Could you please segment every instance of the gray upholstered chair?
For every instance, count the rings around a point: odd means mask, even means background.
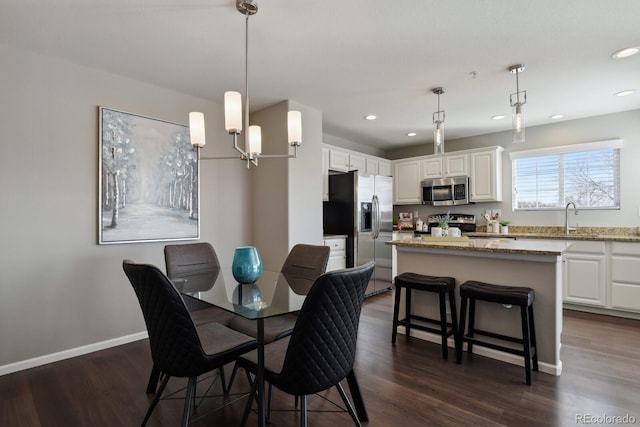
[[[224,365],[235,360],[242,354],[255,348],[257,344],[255,339],[215,322],[206,323],[198,326],[194,324],[180,293],[164,273],[154,266],[125,260],[123,264],[124,271],[132,285],[140,304],[148,332],[154,368],[164,374],[160,387],[150,405],[141,426],[146,425],[168,382],[171,377],[179,377],[188,378],[183,414],[183,427],[189,424],[191,409],[195,404],[197,377],[210,371],[217,370]]]
[[[359,320],[365,292],[374,268],[374,263],[370,262],[354,268],[334,271],[321,275],[312,286],[298,315],[298,319],[290,336],[265,346],[265,381],[287,393],[301,398],[301,426],[307,426],[307,395],[314,394],[335,386],[339,393],[355,425],[362,425],[340,383],[344,378],[353,373]],[[257,373],[257,352],[253,351],[240,357],[237,364],[252,374]],[[242,424],[246,423],[254,399],[249,399],[245,411]],[[256,393],[256,381],[252,385],[252,395]]]

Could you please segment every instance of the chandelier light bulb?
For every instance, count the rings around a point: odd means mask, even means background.
[[[204,147],[206,143],[205,135],[204,114],[201,112],[189,112],[189,119],[190,141],[192,146],[200,148]]]

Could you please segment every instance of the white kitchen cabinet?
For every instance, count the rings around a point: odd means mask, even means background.
[[[468,161],[470,155],[464,154],[448,154],[444,156],[444,167],[443,176],[447,177],[456,176],[464,176],[469,174]]]
[[[495,147],[490,150],[471,152],[469,155],[470,171],[470,202],[489,202],[502,201],[502,147]]]
[[[346,238],[338,236],[336,237],[325,237],[324,241],[324,245],[330,247],[330,251],[329,258],[327,265],[326,272],[330,271],[342,269],[346,268]]]
[[[371,158],[366,158],[365,161],[365,173],[368,175],[378,175],[379,173],[379,161],[375,159]]]
[[[606,259],[607,257],[606,242],[572,241],[572,245],[563,253],[563,302],[602,307],[606,307],[607,303],[606,298],[607,279],[606,272]]]
[[[640,311],[640,243],[611,242],[610,257],[610,304],[611,308],[623,310]]]
[[[378,175],[387,176],[392,176],[392,172],[391,161],[383,159],[379,159],[378,162]]]
[[[350,163],[350,156],[349,152],[339,150],[329,149],[329,169],[336,171],[347,172],[349,171]]]
[[[351,153],[349,155],[349,171],[357,170],[360,174],[366,173],[366,158],[363,156],[358,155]]]
[[[443,174],[443,156],[437,155],[439,156],[431,156],[422,160],[421,165],[422,175],[422,179],[433,179],[442,178]]]
[[[393,194],[394,204],[421,204],[420,188],[421,174],[421,160],[407,160],[403,161],[393,161]]]
[[[329,149],[322,147],[322,168],[323,182],[323,186],[322,201],[329,201],[329,182],[328,178],[329,172],[328,174],[329,168]]]

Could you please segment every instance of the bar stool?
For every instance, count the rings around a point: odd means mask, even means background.
[[[533,370],[538,371],[538,360],[536,344],[533,309],[534,289],[523,287],[504,286],[474,281],[467,281],[460,286],[461,306],[460,329],[458,333],[460,344],[456,346],[457,353],[456,355],[457,363],[461,363],[462,357],[463,343],[468,342],[467,352],[471,353],[474,344],[522,356],[524,357],[527,386],[531,384],[531,362],[533,358]],[[521,310],[522,339],[481,330],[475,328],[475,304],[478,300],[506,305],[519,306]],[[517,349],[475,338],[475,334],[523,345],[523,350]],[[465,336],[465,324],[467,305],[469,305],[468,332]]]
[[[455,296],[455,279],[451,277],[436,277],[407,272],[395,277],[395,299],[393,321],[392,344],[396,344],[397,328],[401,325],[406,327],[406,336],[410,336],[410,330],[413,328],[429,332],[440,334],[442,342],[442,355],[443,359],[448,359],[448,349],[447,340],[449,336],[453,335],[456,347],[458,343],[457,334],[458,329]],[[439,297],[440,320],[438,320],[411,314],[411,296],[413,290],[437,293]],[[405,304],[405,319],[399,320],[399,310],[402,288],[405,288],[406,295]],[[451,321],[447,323],[446,300],[447,293],[449,298]],[[439,329],[416,323],[411,321],[418,321],[440,325]]]

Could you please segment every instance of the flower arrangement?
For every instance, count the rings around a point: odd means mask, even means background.
[[[438,216],[435,218],[438,223],[439,227],[443,229],[448,229],[449,223],[452,219],[451,215],[449,210],[446,215]]]

